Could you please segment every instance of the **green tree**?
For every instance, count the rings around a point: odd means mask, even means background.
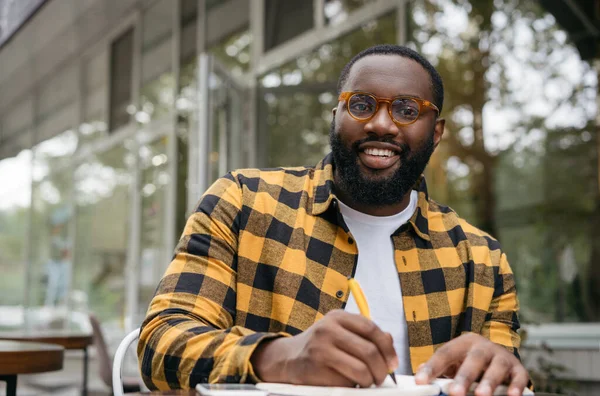
[[[504,245],[510,257],[520,259],[514,264],[525,312],[531,312],[530,320],[597,320],[600,312],[594,301],[595,291],[600,289],[599,275],[592,264],[600,259],[599,237],[589,218],[598,199],[597,174],[595,134],[592,122],[595,113],[596,79],[590,66],[579,59],[576,51],[554,20],[535,2],[516,0],[420,0],[412,3],[410,31],[411,44],[431,59],[444,79],[446,92],[443,114],[447,121],[445,137],[432,163],[441,165],[447,183],[433,183],[432,196],[441,197],[474,224],[493,235],[505,238],[512,242]],[[573,275],[569,276],[563,253],[569,246],[575,249]]]

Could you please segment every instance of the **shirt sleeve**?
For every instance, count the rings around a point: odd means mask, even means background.
[[[494,271],[494,290],[492,299],[481,334],[493,342],[506,348],[520,359],[519,350],[521,338],[518,332],[520,325],[518,317],[519,305],[516,290],[514,276],[506,257],[505,253],[502,251],[499,258],[498,271]]]
[[[241,189],[235,177],[229,174],[215,182],[202,197],[195,212],[189,217],[173,259],[159,284],[141,328],[140,338],[137,350],[142,377],[149,388],[162,390],[194,387],[199,382],[255,382],[259,380],[254,373],[250,358],[257,345],[263,340],[287,335],[283,333],[259,333],[240,326],[235,326],[236,296],[237,246],[242,204]]]

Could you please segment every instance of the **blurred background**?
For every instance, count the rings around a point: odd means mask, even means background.
[[[0,330],[59,328],[88,329],[87,313],[98,316],[112,352],[125,333],[139,326],[188,216],[203,191],[218,177],[235,168],[315,165],[327,152],[331,109],[337,104],[336,85],[340,70],[355,53],[380,42],[404,44],[422,53],[439,69],[445,84],[446,133],[427,170],[431,198],[454,208],[462,217],[499,238],[516,275],[526,346],[524,358],[541,389],[600,394],[600,176],[599,145],[600,0],[0,0]]]

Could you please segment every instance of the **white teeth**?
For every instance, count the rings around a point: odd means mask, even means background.
[[[395,152],[391,150],[385,149],[368,148],[363,151],[367,154],[370,155],[386,157],[390,157],[396,154],[395,153]]]

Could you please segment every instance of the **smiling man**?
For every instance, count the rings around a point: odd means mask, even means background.
[[[331,153],[314,167],[238,170],[216,181],[202,197],[195,212],[189,219],[173,260],[160,283],[142,327],[138,352],[143,376],[149,388],[189,388],[200,382],[268,382],[365,387],[382,383],[390,369],[402,374],[415,374],[421,384],[443,375],[456,378],[451,395],[463,395],[473,381],[480,380],[476,395],[491,395],[497,384],[508,383],[510,396],[520,395],[529,378],[519,360],[518,305],[512,272],[497,240],[465,222],[449,208],[430,200],[422,173],[444,132],[442,80],[434,67],[419,54],[403,46],[383,45],[370,48],[356,55],[342,71],[338,86],[339,99],[330,130]],[[361,316],[354,300],[349,294],[347,277],[355,277],[363,287],[371,309],[372,321]]]

